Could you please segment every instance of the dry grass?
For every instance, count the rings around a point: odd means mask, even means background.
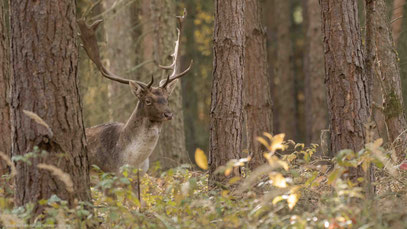
[[[9,167],[11,168],[11,177],[14,177],[17,173],[17,172],[16,168],[14,164],[11,160],[5,153],[0,151],[0,158],[4,160]]]
[[[50,171],[52,174],[53,175],[61,180],[65,185],[68,192],[72,193],[74,192],[72,179],[71,179],[70,175],[64,172],[60,169],[52,165],[44,164],[45,163],[41,163],[37,165],[38,168]]]

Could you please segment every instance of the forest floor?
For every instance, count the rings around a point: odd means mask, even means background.
[[[342,150],[332,161],[313,156],[318,146],[305,147],[301,144],[270,139],[269,152],[264,154],[268,162],[253,171],[245,169],[249,158],[234,160],[217,171],[225,176],[226,181],[208,189],[208,172],[187,165],[161,172],[158,165],[150,169],[149,174],[141,177],[141,204],[132,184],[136,181],[136,170],[124,166],[121,178],[99,171],[99,183],[92,188],[93,203],[79,203],[74,207],[69,207],[66,202],[54,196],[39,203],[47,209],[31,225],[38,228],[68,225],[72,228],[83,228],[90,225],[100,228],[128,228],[132,227],[143,228],[330,228],[407,228],[407,173],[402,166],[394,164],[391,159],[391,152],[382,148],[380,140],[367,144],[366,148],[356,153],[350,150]],[[0,220],[7,226],[26,225],[31,216],[32,205],[21,207],[13,207],[13,200],[9,187],[0,184]],[[354,179],[349,178],[350,171],[358,166],[366,171],[371,163],[375,166],[375,180],[372,184],[376,189],[375,194],[369,195],[366,188],[367,181],[361,177]],[[241,177],[231,177],[229,171],[238,165],[243,172]],[[281,150],[290,148],[291,154],[281,154]]]

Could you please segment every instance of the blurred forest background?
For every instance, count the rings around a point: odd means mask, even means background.
[[[0,0],[0,152],[0,179],[0,223],[17,227],[52,225],[76,225],[81,228],[104,224],[108,228],[144,227],[149,228],[404,228],[407,222],[407,138],[405,114],[407,95],[407,33],[406,0],[218,0],[212,1],[182,0],[60,0],[48,1]],[[104,78],[79,43],[75,22],[84,16],[89,24],[101,19],[105,21],[95,30],[103,64],[110,71],[127,79],[149,82],[153,74],[156,84],[167,75],[158,65],[170,65],[177,33],[177,15],[181,15],[186,8],[188,12],[181,34],[181,69],[185,69],[193,59],[192,70],[179,81],[169,100],[171,109],[175,116],[172,120],[156,126],[149,109],[138,108],[138,113],[146,122],[133,119],[133,123],[148,129],[140,146],[139,135],[131,136],[125,132],[103,131],[101,142],[114,142],[121,152],[110,151],[110,158],[102,162],[127,162],[128,158],[116,155],[145,147],[159,134],[158,144],[149,158],[150,166],[148,174],[139,177],[138,165],[124,165],[116,175],[95,168],[97,175],[89,173],[86,145],[108,150],[109,145],[86,142],[85,128],[110,122],[127,122],[138,101],[128,86]],[[91,40],[95,31],[82,28],[82,43]],[[133,156],[146,153],[144,148]]]
[[[189,11],[184,30],[182,53],[186,65],[190,59],[197,61],[188,76],[182,79],[181,86],[177,88],[170,102],[177,119],[166,124],[159,144],[153,156],[153,161],[161,159],[167,169],[181,162],[188,162],[187,151],[191,159],[196,148],[208,151],[209,133],[209,113],[213,67],[213,38],[214,6],[212,1],[196,1],[192,0],[174,1],[142,0],[78,0],[78,16],[85,14],[92,20],[103,19],[104,23],[98,33],[104,61],[113,72],[128,78],[147,82],[151,74],[164,77],[164,72],[158,69],[157,63],[168,64],[175,37],[175,15],[179,15],[185,7]],[[288,138],[300,142],[321,144],[321,135],[328,126],[328,116],[324,78],[324,63],[321,28],[321,18],[320,7],[317,1],[294,0],[290,1],[264,0],[261,3],[264,33],[267,38],[267,53],[273,105],[273,133],[285,132]],[[125,122],[135,107],[137,101],[126,86],[117,84],[101,77],[82,49],[80,55],[80,79],[84,110],[85,127],[113,121]],[[407,90],[407,19],[402,17],[405,0],[387,0],[388,8],[388,16],[392,22],[392,28],[399,55],[403,89]],[[359,1],[362,34],[366,33],[364,1]],[[406,100],[407,93],[403,93]]]

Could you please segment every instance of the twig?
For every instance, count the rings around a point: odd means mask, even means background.
[[[401,17],[396,18],[392,20],[391,20],[390,24],[392,24],[398,20],[402,18],[403,18],[403,16],[399,16]]]

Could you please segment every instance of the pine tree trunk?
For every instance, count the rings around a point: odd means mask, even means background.
[[[365,63],[366,75],[368,78],[372,107],[372,116],[374,120],[375,124],[375,132],[373,133],[374,139],[382,138],[387,143],[389,139],[388,132],[384,114],[380,106],[383,106],[383,94],[380,80],[376,75],[376,70],[374,66],[376,61],[376,51],[374,45],[374,28],[373,24],[376,19],[374,15],[370,12],[373,9],[369,9],[370,5],[365,1],[358,6],[364,9],[364,13],[363,18],[365,18],[365,26],[366,28],[364,36],[366,41],[365,49],[366,51]]]
[[[265,11],[264,18],[267,31],[267,50],[268,70],[269,78],[270,92],[273,103],[273,133],[280,133],[278,127],[278,119],[279,115],[277,111],[277,101],[273,101],[277,96],[277,92],[275,88],[274,80],[276,80],[276,74],[277,52],[277,35],[278,37],[277,28],[278,23],[277,18],[275,11],[277,11],[274,4],[275,0],[269,0],[264,3]]]
[[[210,168],[209,183],[211,187],[217,181],[222,181],[222,175],[214,174],[215,170],[220,166],[224,165],[231,159],[236,159],[240,157],[241,150],[243,114],[243,86],[245,59],[245,33],[244,20],[245,0],[215,0],[215,18],[214,41],[214,65],[210,115],[211,119],[210,128],[210,139],[209,162]],[[237,176],[241,174],[236,168],[233,174]]]
[[[23,155],[32,151],[35,146],[39,147],[40,152],[43,150],[48,152],[47,156],[39,156],[33,159],[31,164],[17,161],[17,168],[15,202],[18,206],[31,202],[36,203],[41,199],[46,199],[54,194],[63,199],[68,200],[70,204],[74,204],[74,199],[81,201],[90,201],[90,195],[85,133],[82,118],[81,101],[79,96],[77,71],[78,53],[77,33],[75,19],[75,1],[69,0],[47,1],[33,1],[13,0],[10,5],[11,13],[11,49],[13,76],[11,80],[12,132],[13,145],[12,150],[12,156]],[[73,192],[68,192],[69,187],[57,177],[47,170],[37,168],[39,163],[53,165],[70,175],[73,183]],[[24,114],[23,110],[32,111],[40,117],[50,126],[51,132]],[[34,213],[38,214],[43,210],[41,206],[36,206]],[[61,154],[65,156],[57,156]]]
[[[364,124],[368,123],[370,104],[369,90],[367,78],[364,71],[364,57],[359,24],[357,2],[356,0],[344,0],[342,1],[332,0],[321,1],[324,42],[325,59],[326,81],[328,96],[328,104],[330,119],[331,151],[334,155],[342,149],[351,149],[357,151],[364,147],[365,141],[365,133]]]
[[[324,57],[321,25],[320,6],[318,0],[307,0],[304,5],[306,18],[306,47],[304,63],[305,81],[305,98],[306,134],[306,144],[314,143],[319,144],[320,142],[321,130],[328,128],[328,114],[326,102],[326,92],[324,82],[324,77],[325,73],[324,68]],[[325,154],[328,152],[321,152]]]
[[[391,28],[395,44],[397,46],[400,35],[402,30],[402,26],[404,10],[404,6],[406,2],[406,0],[394,0],[393,5],[393,9],[392,20]]]
[[[10,114],[10,104],[9,91],[10,69],[9,56],[10,54],[9,50],[10,46],[9,33],[7,23],[8,11],[8,7],[5,3],[7,1],[0,0],[0,134],[0,151],[6,155],[11,158],[11,137]],[[0,177],[4,174],[8,172],[8,169],[6,163],[0,159]]]
[[[255,138],[263,135],[263,132],[272,133],[272,104],[270,92],[267,58],[266,40],[265,31],[261,23],[261,8],[259,0],[247,0],[245,12],[245,30],[246,34],[245,53],[244,105],[246,124],[246,131],[249,154],[253,155],[249,165],[254,168],[266,162],[263,156],[264,148]]]
[[[388,132],[389,141],[395,145],[393,145],[400,161],[405,158],[405,151],[407,148],[407,142],[406,133],[402,132],[407,129],[407,124],[405,118],[403,107],[403,99],[401,87],[401,83],[399,66],[397,54],[393,42],[392,33],[390,23],[387,18],[387,8],[385,0],[366,0],[367,10],[367,36],[371,40],[368,40],[367,47],[369,53],[373,60],[372,68],[373,80],[379,85],[378,90],[380,90],[383,97],[383,103],[378,105],[384,108],[383,112]]]
[[[275,104],[274,109],[277,116],[274,119],[274,126],[275,132],[281,133],[285,133],[288,139],[297,139],[296,122],[296,110],[295,87],[295,80],[292,65],[292,44],[290,35],[291,17],[291,1],[275,1],[274,10],[276,16],[277,42],[277,47],[275,65],[275,75],[273,78],[273,87],[274,93],[273,100]]]
[[[172,120],[164,124],[158,143],[150,159],[150,164],[159,161],[163,169],[167,169],[173,167],[181,165],[183,163],[190,163],[187,151],[186,150],[184,126],[184,120],[182,107],[181,86],[179,80],[169,100],[170,107],[174,115]],[[176,16],[178,15],[175,10],[175,2],[171,0],[151,0],[150,5],[153,34],[153,58],[156,62],[167,66],[172,60],[171,55],[174,48],[176,37]],[[155,75],[161,75],[163,79],[166,76],[163,70],[156,68]]]

